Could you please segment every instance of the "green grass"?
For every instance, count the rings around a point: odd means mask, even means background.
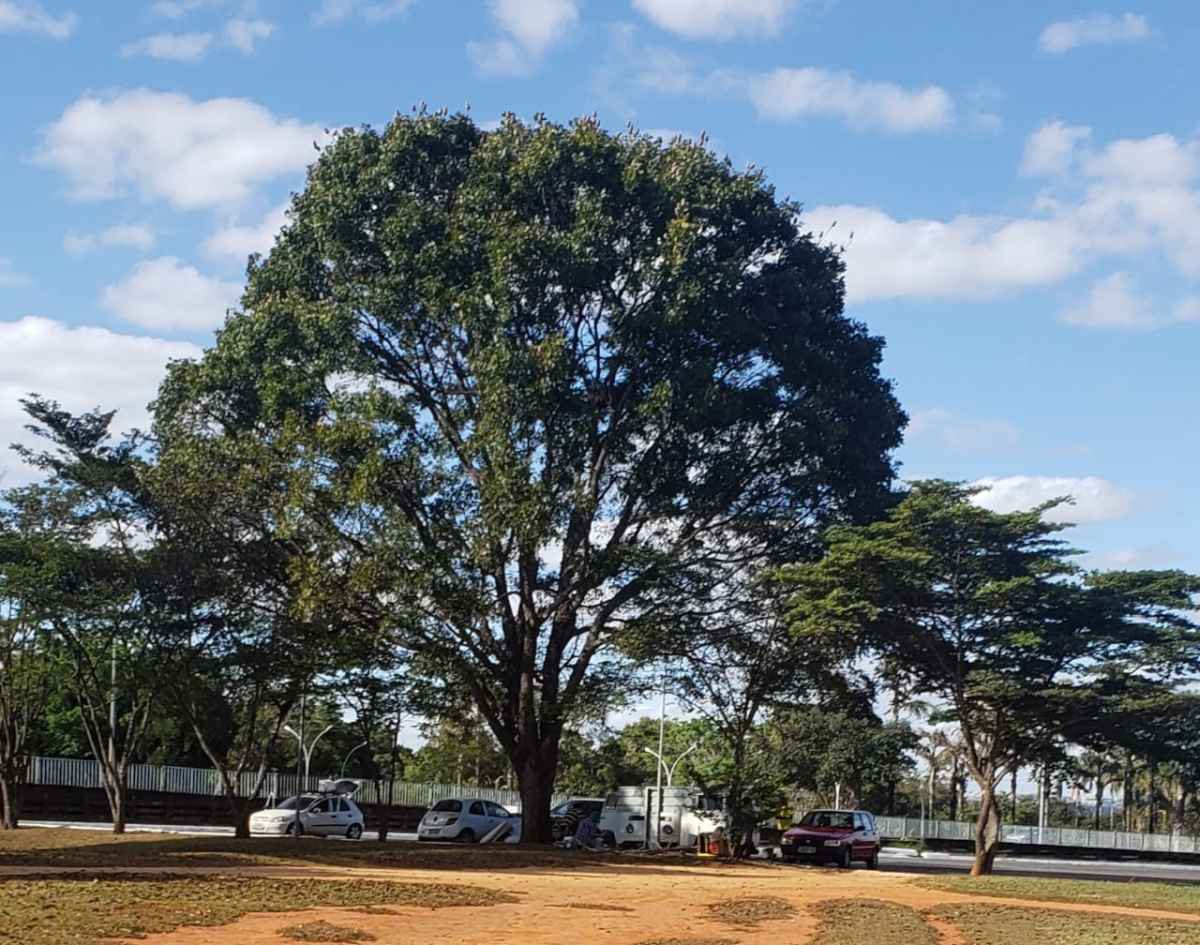
[[[170,932],[182,926],[211,926],[227,924],[250,912],[292,912],[321,907],[342,908],[395,905],[440,908],[463,906],[491,906],[517,900],[506,894],[464,885],[362,881],[342,882],[325,879],[282,880],[204,875],[190,876],[130,873],[96,878],[87,874],[60,874],[0,879],[0,942],[4,945],[98,945],[108,939]]]
[[[914,909],[903,905],[872,900],[847,900],[826,901],[816,904],[812,911],[819,921],[818,932],[809,945],[934,945],[938,943],[937,936]],[[1024,940],[1014,939],[1005,945],[1024,944]]]
[[[970,945],[1128,945],[1200,945],[1200,923],[1138,919],[1122,916],[1113,916],[969,903],[939,907],[934,913],[956,924]]]
[[[295,941],[323,943],[350,943],[375,941],[375,936],[362,930],[333,924],[323,920],[282,928],[279,933],[284,938]]]
[[[725,924],[741,928],[753,928],[763,921],[784,919],[794,916],[797,911],[793,905],[785,900],[775,897],[750,897],[716,902],[709,905],[708,909],[713,918]]]
[[[1131,908],[1142,908],[1200,915],[1200,885],[1179,885],[1145,882],[1118,882],[1006,877],[991,876],[974,879],[967,877],[940,877],[915,880],[916,884],[925,888],[962,894],[1041,901],[1107,905]]]

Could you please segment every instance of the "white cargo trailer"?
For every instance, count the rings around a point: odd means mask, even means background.
[[[707,795],[695,787],[628,787],[618,788],[606,797],[600,824],[600,834],[610,833],[619,847],[696,847],[701,836],[715,832],[724,823],[724,798]]]

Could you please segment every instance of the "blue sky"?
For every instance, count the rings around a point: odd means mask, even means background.
[[[432,0],[0,0],[0,66],[6,131],[0,149],[0,434],[7,443],[21,435],[15,397],[34,389],[75,407],[118,406],[125,423],[141,423],[166,358],[197,353],[237,296],[246,253],[267,247],[326,127],[379,122],[418,103],[469,110],[482,123],[509,111],[561,119],[595,111],[607,126],[709,136],[714,148],[765,168],[781,194],[803,202],[809,225],[847,245],[849,312],[889,340],[885,367],[914,421],[901,455],[904,475],[994,480],[990,503],[1007,509],[1066,492],[1076,495],[1077,538],[1097,566],[1178,566],[1200,571],[1200,554],[1191,543],[1200,517],[1197,350],[1200,339],[1200,118],[1196,111],[1200,10],[1178,1],[1111,7],[1088,2],[969,4],[947,0]],[[27,475],[9,462],[6,482]]]

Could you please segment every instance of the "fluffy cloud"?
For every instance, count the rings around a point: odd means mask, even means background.
[[[1063,53],[1082,46],[1135,42],[1148,38],[1151,33],[1148,21],[1144,16],[1128,12],[1118,16],[1102,12],[1071,20],[1052,23],[1043,30],[1039,39],[1039,45],[1042,51],[1050,53]]]
[[[0,0],[0,33],[26,32],[44,35],[57,40],[64,40],[70,37],[78,26],[79,18],[73,11],[56,16],[49,13],[38,3],[27,0]]]
[[[182,210],[234,204],[246,198],[256,185],[283,175],[302,171],[313,158],[313,145],[328,138],[319,126],[276,117],[269,110],[249,100],[226,98],[196,101],[182,94],[137,90],[106,97],[88,95],[73,103],[45,132],[36,160],[67,175],[75,197],[82,199],[109,199],[133,188],[144,198],[159,198]]]
[[[159,0],[151,6],[151,13],[157,16],[174,20],[180,19],[197,10],[206,8],[223,6],[227,0]]]
[[[1091,128],[1069,125],[1056,121],[1045,124],[1033,133],[1027,141],[1021,167],[1022,174],[1029,176],[1052,176],[1066,173],[1073,165],[1080,145],[1090,138]]]
[[[1013,290],[1057,282],[1080,267],[1080,236],[1072,225],[1054,220],[1001,218],[964,215],[945,222],[928,219],[896,220],[879,208],[846,205],[817,207],[805,213],[803,224],[828,240],[845,245],[847,297],[855,302],[902,297],[945,298],[985,298]]]
[[[236,18],[231,20],[226,24],[225,31],[226,41],[233,47],[247,55],[254,53],[258,41],[268,39],[275,31],[275,24],[262,20],[249,20]]]
[[[521,76],[530,74],[551,46],[560,41],[579,19],[578,0],[489,0],[490,11],[502,35],[483,41],[472,41],[467,44],[468,53],[481,74],[492,76]]]
[[[971,451],[1012,448],[1018,442],[1019,436],[1017,428],[1007,421],[988,421],[967,419],[949,410],[939,408],[913,410],[906,434],[906,440],[930,443],[947,449],[959,451]]]
[[[241,293],[241,283],[222,281],[208,277],[174,257],[163,257],[138,263],[124,280],[103,290],[101,302],[104,307],[126,321],[157,330],[203,330],[217,327],[223,322],[227,309],[235,306]]]
[[[1200,299],[1186,299],[1166,307],[1138,291],[1131,278],[1126,272],[1118,271],[1098,280],[1092,287],[1086,299],[1080,304],[1065,311],[1062,317],[1067,323],[1084,327],[1132,330],[1148,330],[1176,322],[1190,322],[1200,320]]]
[[[121,46],[121,55],[126,58],[142,56],[164,60],[187,62],[200,62],[218,45],[218,37],[208,31],[187,33],[166,33],[151,35]],[[275,31],[275,25],[269,21],[234,18],[226,23],[219,43],[248,55],[254,52],[259,41],[269,38]]]
[[[222,228],[212,235],[205,243],[205,253],[211,257],[245,262],[248,256],[255,253],[266,254],[272,248],[275,238],[287,222],[287,214],[290,204],[284,203],[272,209],[260,223],[252,225],[233,225]]]
[[[4,258],[0,258],[0,288],[22,288],[31,284],[30,278],[25,274],[14,269],[11,261]]]
[[[950,124],[953,117],[953,102],[945,90],[937,86],[909,89],[892,83],[862,80],[847,72],[813,68],[781,69],[749,78],[747,85],[748,95],[759,115],[776,120],[793,120],[809,117],[837,117],[856,129],[876,129],[896,133],[936,130]]]
[[[743,72],[735,70],[718,70],[703,74],[696,73],[687,59],[676,52],[659,47],[638,47],[628,32],[615,34],[615,46],[640,85],[668,94],[697,94],[718,98],[744,98],[750,102],[759,116],[782,122],[818,117],[841,119],[852,128],[902,134],[942,129],[953,123],[955,108],[951,96],[939,86],[909,88],[890,82],[863,79],[847,71],[818,68],[780,68],[765,72]]]
[[[325,26],[340,23],[352,17],[357,16],[371,23],[383,22],[400,16],[411,6],[412,0],[350,0],[323,0],[311,18],[316,26]]]
[[[200,62],[212,48],[214,38],[211,33],[165,33],[148,36],[123,45],[120,51],[123,58],[143,57],[182,62]]]
[[[1119,519],[1129,514],[1133,507],[1133,495],[1109,481],[1098,477],[1069,477],[1019,476],[985,478],[973,483],[986,489],[976,497],[977,504],[993,511],[1005,513],[1030,509],[1043,502],[1066,496],[1073,500],[1073,504],[1058,507],[1046,516],[1050,521],[1089,524]]]
[[[65,236],[63,242],[64,250],[73,255],[80,255],[102,247],[126,247],[144,250],[152,249],[156,242],[156,235],[150,227],[142,224],[131,224],[114,226],[94,234],[84,234],[70,233]]]
[[[731,39],[740,35],[776,35],[782,28],[786,17],[798,4],[797,0],[633,0],[634,7],[658,26],[688,39]]]
[[[1091,129],[1052,121],[1038,129],[1028,139],[1020,169],[1023,175],[1045,181],[1026,216],[961,215],[950,219],[896,219],[880,208],[854,205],[816,207],[804,214],[804,223],[828,241],[844,244],[848,297],[856,302],[902,297],[973,299],[1054,284],[1101,260],[1158,252],[1188,278],[1200,278],[1200,142],[1164,134],[1093,145]],[[1127,276],[1119,272],[1100,281],[1087,302],[1073,307],[1064,316],[1071,324],[1116,327],[1156,327],[1174,322],[1197,320],[1198,298],[1148,303],[1135,296]]]
[[[0,349],[7,355],[0,362],[0,448],[15,441],[29,443],[31,438],[22,427],[26,419],[17,400],[33,391],[60,401],[68,410],[87,410],[98,406],[119,411],[113,426],[122,430],[148,426],[146,404],[154,397],[168,360],[198,357],[201,349],[192,344],[115,333],[102,328],[69,326],[53,320],[31,316],[14,321],[0,322]],[[30,478],[30,472],[12,453],[0,465],[5,486]]]

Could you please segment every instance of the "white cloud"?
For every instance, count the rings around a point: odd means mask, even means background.
[[[220,281],[203,275],[196,269],[172,256],[139,262],[124,280],[103,290],[101,301],[103,307],[129,322],[158,330],[202,330],[218,327],[223,323],[227,310],[237,304],[242,288],[241,283]]]
[[[924,441],[947,449],[959,451],[976,451],[994,449],[1006,449],[1015,446],[1019,439],[1018,428],[1006,421],[974,420],[962,417],[952,411],[941,408],[913,410],[905,438],[910,441]]]
[[[1082,326],[1133,329],[1152,327],[1156,320],[1155,313],[1145,298],[1135,292],[1130,276],[1124,272],[1115,272],[1094,284],[1085,303],[1064,313],[1063,320],[1071,324]]]
[[[65,40],[73,34],[80,22],[77,13],[69,12],[56,16],[47,12],[39,3],[19,0],[0,0],[0,33],[10,33],[23,32],[39,34],[58,40]]]
[[[209,33],[164,33],[149,36],[123,45],[120,51],[122,58],[131,58],[141,56],[163,60],[183,62],[199,62],[205,57],[212,47],[214,37]]]
[[[119,410],[113,427],[122,430],[148,426],[147,403],[154,398],[168,360],[199,357],[201,349],[193,344],[116,333],[103,328],[66,325],[46,318],[28,316],[15,321],[0,321],[0,348],[6,355],[0,362],[0,450],[15,441],[29,444],[33,438],[22,428],[27,419],[20,407],[18,399],[34,392],[61,402],[66,409],[80,411],[98,407]],[[5,487],[32,478],[32,473],[11,453],[0,463]]]
[[[1073,498],[1073,504],[1060,506],[1048,514],[1047,520],[1077,524],[1090,524],[1123,518],[1133,510],[1133,495],[1107,480],[1096,477],[1059,477],[1018,475],[998,478],[983,478],[973,484],[987,489],[976,497],[976,504],[993,511],[1005,513],[1030,509],[1043,502],[1065,496]]]
[[[126,247],[144,250],[152,249],[156,242],[156,235],[150,227],[143,224],[129,224],[110,227],[96,234],[85,234],[69,233],[64,237],[63,244],[65,250],[74,255],[83,254],[102,247]]]
[[[182,210],[235,204],[245,199],[258,184],[303,170],[314,157],[313,145],[328,138],[319,126],[276,117],[269,110],[249,100],[225,98],[197,101],[181,94],[136,90],[109,97],[85,96],[74,103],[46,130],[36,160],[65,174],[71,182],[73,195],[80,199],[110,199],[132,188],[143,198],[159,198]]]
[[[1141,41],[1149,37],[1151,32],[1147,19],[1141,15],[1127,12],[1118,16],[1105,13],[1097,13],[1071,20],[1052,23],[1044,28],[1039,39],[1039,45],[1042,51],[1050,53],[1063,53],[1085,45],[1107,45],[1117,43]]]
[[[910,89],[888,82],[862,80],[847,72],[814,68],[780,69],[748,79],[748,96],[759,115],[776,120],[792,120],[809,117],[838,117],[857,129],[876,129],[897,133],[935,130],[949,125],[953,118],[953,104],[948,92],[937,86]]]
[[[414,0],[381,0],[375,3],[368,0],[322,0],[321,4],[313,14],[312,18],[315,25],[324,26],[340,23],[352,17],[357,16],[371,23],[383,22],[398,17],[407,11]]]
[[[243,53],[248,55],[254,52],[258,41],[267,39],[274,33],[276,28],[273,23],[262,20],[249,20],[236,18],[231,20],[226,24],[225,31],[226,39],[229,44]]]
[[[174,20],[180,19],[197,10],[207,8],[223,6],[227,0],[160,0],[152,5],[151,10],[152,14],[161,17]]]
[[[1053,176],[1065,173],[1073,167],[1078,153],[1079,146],[1090,138],[1091,128],[1067,125],[1059,121],[1045,123],[1031,135],[1027,141],[1021,167],[1022,174],[1029,176]]]
[[[489,0],[489,9],[502,35],[486,40],[467,42],[467,52],[481,74],[494,76],[520,76],[530,74],[551,46],[562,40],[579,19],[578,0]]]
[[[290,203],[283,203],[270,211],[260,223],[252,225],[231,225],[218,230],[205,243],[205,253],[213,258],[237,260],[244,263],[250,254],[259,253],[266,254],[272,247],[276,236],[287,222],[287,213]]]
[[[1083,327],[1131,330],[1148,330],[1175,322],[1191,322],[1200,320],[1200,299],[1191,298],[1180,301],[1173,306],[1165,306],[1139,292],[1127,272],[1119,271],[1098,280],[1092,287],[1084,303],[1067,310],[1062,317],[1067,323]]]
[[[32,281],[28,275],[14,269],[10,260],[0,257],[0,288],[23,288],[31,285]]]
[[[787,16],[798,4],[798,0],[633,0],[634,7],[658,26],[688,39],[730,39],[744,35],[772,36],[780,32]]]
[[[928,219],[896,220],[879,208],[846,205],[817,207],[804,214],[802,223],[831,242],[845,244],[847,299],[857,302],[896,297],[953,298],[986,298],[1017,289],[1053,283],[1074,272],[1081,264],[1081,238],[1072,225],[1053,220],[989,217],[962,215],[946,222]]]

